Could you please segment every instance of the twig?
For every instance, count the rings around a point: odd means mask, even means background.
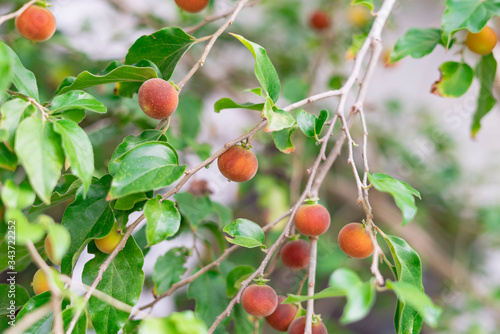
[[[193,33],[194,32],[200,28],[212,22],[225,18],[229,16],[233,13],[234,9],[232,9],[222,14],[206,17],[205,17],[203,21],[197,24],[190,27],[185,28],[184,31],[189,34]],[[256,0],[247,4],[243,7],[251,7],[255,5],[260,2],[260,0]]]
[[[309,269],[308,292],[308,297],[312,297],[315,292],[315,279],[316,273],[317,255],[317,251],[318,237],[310,237],[310,254]],[[305,334],[312,334],[312,320],[314,312],[314,299],[310,298],[307,302],[306,317],[306,327]],[[309,328],[309,331],[306,329]]]
[[[48,119],[49,118],[49,114],[47,112],[47,108],[46,108],[39,103],[33,98],[18,92],[13,91],[8,89],[7,92],[7,93],[11,95],[20,97],[25,99],[37,108],[39,109],[44,119]]]
[[[19,15],[23,13],[27,8],[34,4],[38,0],[31,0],[23,5],[23,6],[16,11],[11,13],[0,16],[0,25],[4,23],[6,21],[15,18]]]
[[[249,0],[240,0],[237,5],[232,12],[228,19],[213,35],[197,63],[194,65],[188,73],[181,81],[178,85],[178,92],[180,92],[184,86],[189,80],[204,63],[208,55],[215,43],[218,38],[234,21],[236,17],[241,10],[246,4]]]
[[[55,334],[63,334],[64,330],[62,316],[60,293],[59,289],[55,283],[53,276],[54,274],[50,268],[39,254],[32,241],[28,241],[26,245],[31,256],[33,260],[36,264],[43,272],[48,280],[51,294],[51,307],[53,311],[54,315],[54,321],[53,330]]]

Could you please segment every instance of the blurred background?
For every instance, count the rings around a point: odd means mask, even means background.
[[[498,333],[500,328],[500,178],[499,111],[497,106],[484,118],[482,129],[474,140],[469,131],[480,85],[475,83],[466,95],[457,99],[446,99],[430,94],[431,83],[439,79],[438,67],[445,61],[464,59],[472,65],[478,60],[471,52],[459,53],[464,36],[459,34],[457,46],[446,52],[440,45],[430,56],[417,60],[409,58],[387,67],[385,59],[395,43],[410,27],[439,27],[444,6],[442,0],[399,1],[383,36],[384,53],[370,85],[366,105],[369,134],[369,161],[372,172],[385,173],[410,184],[421,192],[416,220],[401,228],[401,215],[390,196],[371,190],[370,195],[376,224],[385,232],[405,239],[422,257],[425,291],[445,310],[438,329],[424,328],[423,333],[456,333],[473,334]],[[54,0],[51,9],[57,20],[57,33],[50,41],[34,45],[17,34],[12,19],[0,27],[0,35],[17,53],[26,67],[35,73],[43,100],[48,100],[63,79],[86,70],[99,74],[111,60],[122,60],[136,38],[167,26],[190,27],[209,16],[227,12],[236,1],[212,0],[207,10],[195,15],[179,11],[173,0]],[[262,0],[243,10],[229,31],[240,34],[266,48],[282,80],[282,96],[278,104],[283,107],[312,94],[340,87],[350,73],[353,55],[361,37],[369,30],[372,19],[366,7],[349,7],[349,1]],[[244,110],[225,110],[218,114],[212,109],[216,100],[227,96],[238,102],[257,101],[254,95],[243,90],[259,85],[253,74],[254,61],[249,51],[228,34],[222,34],[205,63],[182,91],[181,102],[169,130],[169,140],[179,151],[183,162],[192,167],[230,140],[245,132],[259,122],[260,112]],[[211,193],[211,199],[231,206],[235,217],[248,218],[263,225],[287,210],[297,199],[318,150],[313,140],[296,131],[292,138],[297,151],[288,155],[279,152],[268,133],[259,133],[252,142],[259,159],[259,173],[252,181],[239,185],[227,182],[214,166],[200,171],[184,188],[196,194]],[[345,223],[363,220],[364,212],[356,203],[355,181],[344,150],[325,181],[319,195],[332,214],[332,225],[328,233],[320,239],[317,290],[327,287],[329,275],[338,267],[355,269],[364,280],[368,280],[370,260],[350,260],[337,248],[337,233]],[[107,115],[89,114],[81,124],[91,138],[96,158],[97,177],[104,175],[113,150],[125,136],[158,125],[142,113],[135,98],[127,99],[113,96],[113,84],[90,89],[91,93],[108,106]],[[391,293],[379,293],[373,311],[364,319],[345,328],[338,323],[345,301],[341,298],[319,300],[315,306],[332,333],[392,333],[396,297]],[[146,257],[144,270],[149,277],[139,305],[153,300],[151,275],[156,258],[172,247],[193,245],[193,236],[188,234],[152,247]],[[293,272],[278,263],[271,276],[273,287],[281,294],[296,293],[305,272]],[[173,297],[162,300],[153,310],[154,315],[166,315],[175,309],[193,309],[194,302],[182,288]],[[199,43],[190,49],[178,65],[171,80],[178,83],[200,56],[205,44]],[[309,16],[318,7],[331,14],[331,30],[319,33],[309,27]],[[228,262],[256,265],[263,256],[257,249],[234,252]],[[337,100],[331,99],[306,106],[306,111],[317,114],[323,108],[335,112]],[[224,21],[218,20],[191,33],[198,38],[212,34]],[[0,4],[0,14],[12,12],[25,2],[4,0]],[[355,141],[361,143],[362,135],[359,118],[351,130]],[[23,285],[28,286],[36,267],[32,265],[23,272]],[[73,275],[77,278],[90,255],[83,254]],[[59,222],[65,205],[48,212]],[[193,257],[188,264],[193,268],[202,260]],[[279,225],[268,238],[270,243],[279,233]],[[382,265],[384,277],[392,277],[389,269]],[[361,166],[361,152],[359,148],[354,152]],[[264,324],[263,333],[275,333]],[[335,138],[341,133],[337,126]]]

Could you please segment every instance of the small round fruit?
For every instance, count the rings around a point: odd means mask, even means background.
[[[362,5],[354,5],[356,6],[351,6],[347,9],[346,14],[347,19],[350,23],[352,25],[358,28],[362,28],[363,27],[370,21],[371,17],[370,11],[369,10],[366,6]]]
[[[491,53],[497,42],[497,36],[495,32],[492,28],[485,26],[481,31],[477,33],[473,33],[469,32],[467,35],[465,43],[468,48],[472,51],[478,54],[482,55],[486,55]]]
[[[154,119],[163,119],[168,117],[174,113],[178,105],[178,94],[176,89],[168,82],[159,78],[154,78],[146,81],[142,84],[138,92],[138,103],[145,114]]]
[[[206,8],[209,2],[209,0],[175,0],[175,1],[179,8],[192,13],[196,13],[201,11]]]
[[[281,254],[281,258],[282,262],[285,266],[289,268],[298,270],[306,268],[309,264],[310,250],[310,244],[304,240],[300,239],[288,242],[282,247]]]
[[[314,29],[320,31],[327,29],[330,25],[330,19],[328,15],[322,10],[316,10],[311,14],[309,22],[310,26]]]
[[[245,182],[253,178],[258,169],[258,161],[254,153],[248,149],[238,146],[233,146],[218,157],[218,167],[221,173],[228,179],[235,182]]]
[[[61,259],[58,259],[58,261],[56,261],[54,251],[52,245],[52,243],[49,236],[47,236],[44,242],[44,245],[45,251],[47,255],[51,262],[57,265],[60,265],[61,263]]]
[[[118,230],[117,232],[117,225],[116,222],[110,233],[104,237],[99,239],[94,240],[95,244],[100,251],[104,253],[109,254],[113,252],[113,251],[117,246],[121,240],[122,236]]]
[[[245,311],[249,314],[258,317],[265,317],[270,315],[274,312],[277,307],[278,303],[278,297],[274,289],[266,285],[262,285],[254,284],[247,287],[244,291],[241,297],[241,304]]]
[[[330,215],[327,209],[323,206],[319,204],[305,204],[300,207],[297,211],[294,220],[295,226],[300,233],[306,236],[318,236],[326,232],[330,225]]]
[[[303,334],[305,331],[306,319],[305,315],[294,320],[290,325],[288,330],[288,334]],[[328,334],[326,327],[323,323],[322,321],[318,320],[317,322],[312,324],[312,334]]]
[[[56,27],[56,22],[52,13],[47,9],[36,5],[32,5],[15,18],[15,25],[20,34],[28,40],[41,42],[47,40],[55,33]]]
[[[294,319],[296,315],[297,311],[297,307],[292,304],[281,304],[287,298],[283,296],[278,296],[278,305],[275,311],[270,315],[265,318],[266,322],[274,329],[278,331],[285,332],[287,331],[291,323]]]
[[[339,233],[338,238],[338,242],[341,249],[344,253],[350,257],[355,258],[361,259],[370,256],[373,252],[374,248],[371,240],[369,235],[366,231],[365,225],[358,223],[349,223],[342,228]]]
[[[38,269],[38,270],[34,275],[32,285],[34,291],[37,295],[49,290],[50,290],[50,286],[47,278],[45,274],[42,269]]]

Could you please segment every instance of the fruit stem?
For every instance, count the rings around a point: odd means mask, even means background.
[[[305,203],[308,205],[313,205],[318,203],[319,199],[318,197],[311,197],[311,196],[307,198],[304,202]]]

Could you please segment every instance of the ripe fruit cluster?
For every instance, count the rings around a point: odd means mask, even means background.
[[[146,81],[142,84],[138,92],[138,103],[145,114],[154,119],[163,119],[168,117],[174,113],[177,108],[179,100],[177,90],[168,82],[159,78],[154,78]]]
[[[327,231],[330,225],[330,215],[327,209],[323,206],[319,204],[305,204],[300,207],[297,211],[294,219],[294,223],[297,230],[303,235],[311,237],[315,237],[321,235]]]
[[[339,246],[344,253],[350,257],[362,259],[368,257],[372,254],[374,250],[372,242],[369,235],[366,230],[365,225],[358,223],[349,223],[342,228],[338,236],[338,240]]]
[[[245,311],[251,315],[258,317],[265,317],[271,315],[276,309],[278,305],[278,297],[274,289],[269,286],[265,285],[258,284],[254,284],[247,287],[244,291],[241,297],[241,304]]]
[[[32,5],[15,18],[15,24],[16,28],[20,34],[28,40],[40,42],[47,40],[55,33],[56,27],[56,22],[52,13],[47,9],[36,5]]]
[[[219,156],[218,161],[217,161],[220,172],[228,179],[235,182],[246,182],[253,178],[257,171],[258,167],[258,161],[254,153],[248,149],[241,146],[233,146]]]
[[[308,267],[310,258],[310,245],[307,241],[299,239],[300,240],[289,241],[282,247],[281,252],[281,258],[282,262],[286,267],[297,270],[303,269]]]
[[[305,333],[306,318],[307,317],[303,316],[294,320],[290,325],[288,331],[289,334],[301,334]],[[328,334],[326,327],[321,320],[317,320],[316,322],[313,322],[312,327],[312,334]]]
[[[296,306],[292,304],[281,304],[287,298],[283,296],[278,296],[278,305],[273,313],[266,317],[265,318],[266,322],[275,330],[283,332],[287,331],[290,325],[294,319],[296,315],[298,310]]]

